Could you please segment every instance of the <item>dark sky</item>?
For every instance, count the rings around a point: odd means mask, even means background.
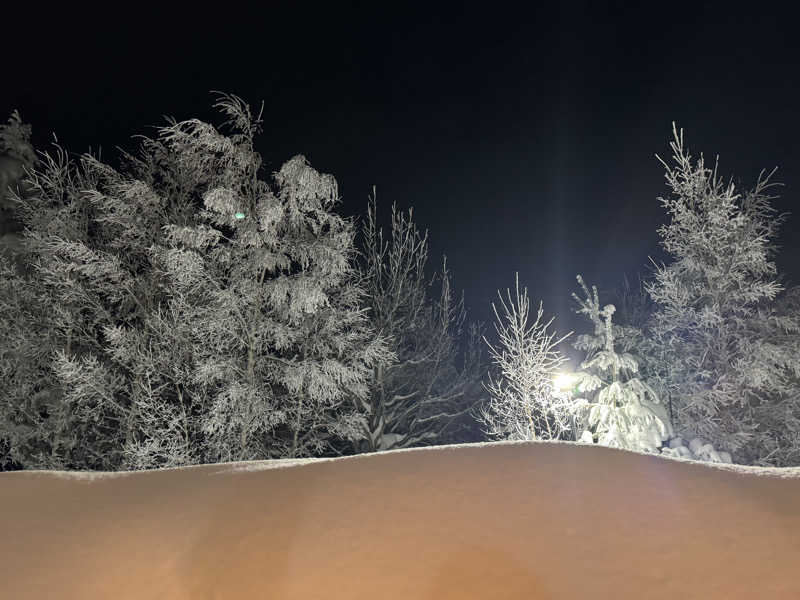
[[[305,154],[314,168],[337,177],[344,215],[364,215],[371,187],[376,184],[379,209],[386,216],[393,201],[403,210],[413,205],[418,226],[430,230],[432,268],[447,254],[457,289],[464,289],[471,317],[489,321],[497,290],[513,286],[516,271],[537,305],[540,299],[559,332],[589,325],[571,315],[576,272],[605,290],[620,284],[624,274],[648,273],[648,255],[662,260],[656,230],[667,218],[656,197],[667,193],[663,168],[653,154],[670,159],[671,122],[675,120],[693,157],[703,151],[709,164],[720,154],[720,174],[752,189],[760,170],[780,167],[772,180],[786,183],[774,204],[780,211],[793,210],[800,171],[797,68],[799,55],[796,20],[758,3],[689,4],[572,2],[550,9],[528,8],[523,12],[489,2],[442,9],[434,2],[415,9],[387,9],[391,3],[337,4],[324,10],[305,2],[288,9],[265,1],[250,9],[217,2],[215,13],[161,6],[156,13],[132,3],[126,13],[35,12],[11,15],[4,26],[5,80],[0,106],[4,121],[15,107],[33,127],[37,149],[46,149],[55,131],[62,146],[78,154],[102,146],[104,159],[116,164],[116,145],[136,150],[135,134],[154,136],[165,115],[222,123],[209,89],[240,95],[256,112],[264,99],[264,131],[256,144],[271,172],[296,153]],[[797,214],[783,226],[778,267],[791,283],[800,282]]]

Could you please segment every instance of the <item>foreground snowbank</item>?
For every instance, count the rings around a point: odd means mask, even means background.
[[[0,585],[8,599],[201,599],[362,599],[639,598],[800,598],[800,469],[775,469],[705,464],[586,445],[562,443],[495,443],[400,451],[338,459],[236,463],[123,474],[78,474],[35,471],[0,473]]]

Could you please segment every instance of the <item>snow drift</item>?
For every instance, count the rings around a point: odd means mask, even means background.
[[[581,444],[506,442],[398,451],[337,459],[235,463],[131,473],[87,474],[35,471],[0,473],[0,596],[17,600],[56,598],[60,600],[239,599],[419,599],[726,598],[800,598],[800,469],[766,469],[706,464]]]

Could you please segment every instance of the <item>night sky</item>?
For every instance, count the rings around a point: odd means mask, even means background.
[[[656,197],[667,194],[663,167],[653,154],[671,162],[672,120],[684,129],[685,144],[694,158],[703,152],[710,167],[719,153],[719,174],[751,190],[761,169],[779,168],[772,181],[785,183],[773,205],[780,211],[792,211],[800,174],[797,21],[762,4],[689,4],[685,9],[673,3],[561,3],[561,8],[516,10],[493,3],[391,10],[380,2],[317,8],[313,2],[283,8],[266,3],[249,10],[224,2],[212,13],[164,6],[155,12],[133,3],[126,13],[35,12],[9,15],[3,28],[5,61],[0,113],[4,122],[15,107],[34,130],[33,142],[39,150],[48,149],[54,131],[63,147],[77,154],[102,147],[102,158],[116,166],[118,145],[129,151],[138,149],[135,133],[154,137],[166,114],[180,120],[196,117],[219,126],[226,119],[213,108],[213,89],[239,95],[257,112],[264,99],[264,133],[255,141],[270,173],[295,154],[303,153],[316,170],[336,176],[344,216],[364,215],[372,185],[377,186],[378,211],[387,218],[393,201],[403,210],[414,206],[416,224],[430,232],[432,271],[446,253],[457,290],[464,289],[470,318],[492,322],[490,306],[500,288],[513,287],[515,271],[559,332],[588,330],[590,324],[572,314],[576,272],[605,291],[620,284],[624,274],[649,273],[649,256],[664,261],[656,229],[668,218]],[[783,225],[777,265],[789,283],[800,283],[797,213]]]

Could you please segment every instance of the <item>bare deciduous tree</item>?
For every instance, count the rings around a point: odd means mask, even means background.
[[[390,239],[385,241],[382,229],[377,225],[374,189],[364,229],[364,258],[362,269],[373,328],[392,339],[390,347],[397,360],[373,369],[367,402],[369,411],[365,440],[359,448],[363,451],[387,450],[436,443],[448,438],[461,423],[471,419],[470,412],[477,406],[482,357],[479,347],[480,326],[471,324],[465,332],[466,313],[463,300],[454,301],[446,258],[440,271],[429,283],[426,279],[425,268],[428,256],[427,232],[422,236],[413,221],[413,208],[405,216],[392,206]],[[432,301],[427,290],[438,281],[439,297]],[[466,345],[462,353],[459,348],[460,341]]]
[[[510,440],[561,439],[568,434],[572,439],[572,401],[566,396],[555,393],[553,378],[567,359],[555,348],[573,332],[555,341],[556,334],[546,332],[554,318],[545,323],[541,322],[543,311],[541,302],[534,322],[529,324],[530,304],[526,287],[520,293],[518,273],[515,277],[515,297],[511,297],[510,290],[506,290],[508,303],[498,291],[498,295],[503,312],[501,316],[496,305],[491,304],[496,318],[495,327],[500,342],[496,347],[485,339],[499,374],[490,378],[486,388],[491,397],[489,404],[482,412],[482,419],[490,428],[488,434]]]

